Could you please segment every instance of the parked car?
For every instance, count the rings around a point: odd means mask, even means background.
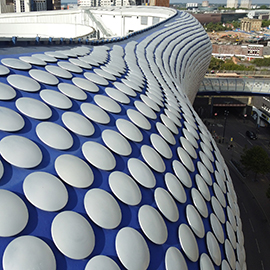
[[[255,132],[251,131],[246,131],[246,133],[247,137],[253,140],[256,140],[257,138],[257,134],[256,136]]]

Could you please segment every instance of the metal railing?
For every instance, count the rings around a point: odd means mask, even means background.
[[[114,36],[112,35],[113,34],[109,32],[112,32],[105,28],[105,27],[101,22],[96,19],[94,15],[89,11],[91,10],[85,10],[86,13],[90,18],[96,25],[97,26],[97,30],[100,30],[103,36],[108,37]]]

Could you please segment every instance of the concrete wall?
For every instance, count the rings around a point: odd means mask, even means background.
[[[45,24],[43,23],[36,24],[19,23],[7,24],[5,28],[0,28],[0,35],[6,37],[19,36],[23,38],[34,38],[38,36],[46,38],[52,37],[73,38],[77,38],[82,37],[86,35],[90,35],[93,31],[93,28],[86,26],[82,25],[70,24],[59,24],[55,25],[50,23]]]
[[[30,38],[38,36],[43,37],[74,38],[88,35],[94,31],[90,25],[88,16],[86,16],[84,12],[79,10],[64,12],[66,11],[59,11],[33,12],[25,13],[2,14],[0,17],[0,37],[10,37],[14,36],[23,37],[28,37]]]
[[[97,19],[99,21],[105,26],[110,29],[111,33],[115,36],[122,36],[126,35],[130,32],[138,31],[139,30],[144,29],[153,25],[154,23],[154,18],[159,18],[159,21],[162,21],[174,15],[176,11],[175,10],[163,7],[149,7],[138,6],[134,7],[127,7],[103,9],[91,9],[90,11]],[[147,24],[143,24],[146,20]]]
[[[141,7],[117,8],[113,8],[108,8],[78,9],[54,11],[34,12],[14,14],[4,14],[0,15],[0,37],[7,37],[16,35],[25,37],[26,36],[32,37],[37,35],[46,37],[48,36],[62,38],[73,38],[80,37],[84,35],[86,36],[93,31],[92,27],[100,32],[101,37],[107,37],[103,30],[104,29],[111,36],[123,36],[131,32],[137,31],[152,26],[155,21],[162,21],[174,15],[176,10],[163,7]],[[49,26],[54,23],[54,27]],[[143,24],[146,20],[147,24]]]

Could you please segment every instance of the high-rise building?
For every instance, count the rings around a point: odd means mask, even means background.
[[[42,11],[47,10],[47,0],[34,0],[34,11]]]
[[[240,8],[244,8],[249,9],[251,8],[251,0],[241,0]]]
[[[202,6],[204,7],[208,7],[209,5],[209,1],[202,1]]]
[[[149,3],[150,6],[160,6],[169,7],[169,0],[150,0]]]
[[[237,8],[238,6],[238,0],[227,0],[227,6],[225,7],[230,8]]]
[[[60,10],[61,8],[61,0],[48,0],[52,2],[52,6],[53,8],[51,9],[56,10]]]
[[[19,13],[22,12],[30,12],[31,10],[31,1],[34,1],[32,0],[15,0],[15,12]]]
[[[37,11],[56,10],[60,10],[61,8],[61,0],[14,0],[15,10],[15,12],[24,12]],[[9,0],[10,3],[11,0]]]
[[[13,0],[2,0],[0,3],[0,14],[3,13],[7,13],[14,12],[14,5]]]

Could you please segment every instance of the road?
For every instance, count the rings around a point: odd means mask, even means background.
[[[260,269],[265,270],[270,269],[270,260],[269,256],[270,246],[270,227],[263,212],[255,199],[253,195],[244,183],[240,178],[238,174],[229,166],[231,176],[233,180],[235,190],[237,194],[239,209],[240,207],[241,218],[243,226],[243,231],[245,239],[246,260],[248,269],[253,270],[253,269],[260,270]]]
[[[251,147],[254,145],[262,145],[270,154],[270,149],[267,142],[270,140],[270,134],[267,129],[263,129],[258,133],[254,122],[241,119],[234,116],[229,116],[226,122],[225,131],[225,144],[217,143],[230,170],[230,174],[232,178],[238,199],[245,241],[246,259],[248,270],[266,270],[270,269],[270,213],[266,212],[270,209],[270,201],[268,201],[265,195],[266,190],[258,190],[259,188],[264,189],[270,183],[268,178],[266,177],[259,178],[257,183],[253,181],[253,174],[246,178],[242,178],[230,161],[232,159],[239,160],[244,147]],[[214,124],[210,128],[218,135],[223,136],[225,120],[221,118],[210,121]],[[258,139],[252,141],[245,136],[246,129],[247,130],[257,131]],[[231,144],[231,137],[232,139],[233,148],[229,150],[227,148],[228,144]],[[259,191],[265,198],[258,198]]]

